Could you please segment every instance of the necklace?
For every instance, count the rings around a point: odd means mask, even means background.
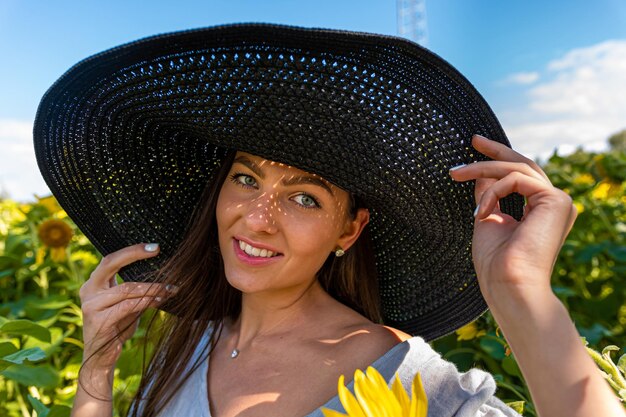
[[[237,358],[240,352],[239,350],[235,348],[235,349],[232,350],[231,355],[231,359],[233,359]]]

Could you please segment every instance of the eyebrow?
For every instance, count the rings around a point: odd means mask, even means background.
[[[283,179],[281,183],[285,186],[290,186],[304,184],[309,184],[318,186],[326,190],[330,195],[334,196],[334,193],[328,182],[316,176],[308,175],[302,176],[295,176],[288,179]],[[245,166],[262,179],[266,177],[260,167],[255,162],[244,156],[239,156],[234,161],[235,163],[239,163]]]

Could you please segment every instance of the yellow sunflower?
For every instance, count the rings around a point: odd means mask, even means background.
[[[619,183],[608,180],[603,180],[595,186],[591,193],[592,198],[599,200],[607,200],[607,199],[619,196],[622,194],[621,189],[621,184]]]
[[[66,259],[66,248],[69,244],[72,238],[73,234],[72,228],[64,221],[56,219],[48,219],[40,224],[38,228],[38,235],[40,240],[43,244],[51,249],[51,256],[53,260],[59,262]]]
[[[472,322],[456,330],[457,338],[458,341],[466,340],[470,340],[486,335],[486,330],[479,330],[476,322]]]
[[[410,400],[397,375],[390,390],[385,380],[375,368],[369,366],[365,373],[360,370],[355,371],[354,382],[355,397],[344,384],[345,379],[343,375],[338,380],[338,392],[340,400],[347,414],[325,408],[321,408],[325,417],[427,417],[428,402],[419,372],[415,377],[412,384],[412,396]]]
[[[36,196],[37,200],[37,204],[46,208],[50,214],[60,218],[66,217],[66,213],[60,206],[54,196],[51,195],[46,197],[42,197]]]

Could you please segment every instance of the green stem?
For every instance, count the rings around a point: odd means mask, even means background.
[[[31,417],[31,414],[24,400],[23,395],[20,389],[16,389],[17,397],[17,401],[20,407],[21,414],[25,417]]]
[[[82,281],[81,276],[77,268],[75,263],[72,259],[71,254],[72,256],[72,252],[69,246],[68,245],[67,252],[68,250],[68,255],[67,262],[70,267],[72,277],[75,283],[80,284],[82,284]]]
[[[459,354],[472,354],[474,357],[478,352],[473,349],[467,348],[458,348],[449,351],[444,354],[444,359],[448,360],[449,361],[451,357],[452,357]]]
[[[529,403],[528,399],[521,393],[516,389],[516,387],[511,384],[507,383],[503,381],[498,381],[496,382],[497,386],[502,387],[510,391],[520,399],[527,403]]]
[[[47,271],[48,273],[48,268],[43,268],[40,272],[40,278],[39,283],[41,290],[42,296],[45,300],[48,296],[49,283],[48,276]]]

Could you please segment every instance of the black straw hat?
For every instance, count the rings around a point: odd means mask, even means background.
[[[259,24],[240,24],[179,32],[146,38],[102,52],[75,65],[48,90],[39,106],[34,129],[35,151],[44,179],[67,213],[103,255],[138,242],[160,242],[162,256],[128,266],[120,273],[125,280],[143,280],[174,252],[183,235],[196,202],[227,149],[237,149],[315,173],[362,198],[370,209],[372,234],[385,323],[429,340],[451,332],[476,318],[487,309],[478,287],[471,257],[474,200],[472,183],[455,183],[447,174],[450,167],[483,159],[470,145],[471,134],[480,134],[509,145],[499,122],[481,96],[461,74],[435,54],[405,39],[371,34]],[[524,199],[511,195],[501,202],[502,210],[520,219]]]

